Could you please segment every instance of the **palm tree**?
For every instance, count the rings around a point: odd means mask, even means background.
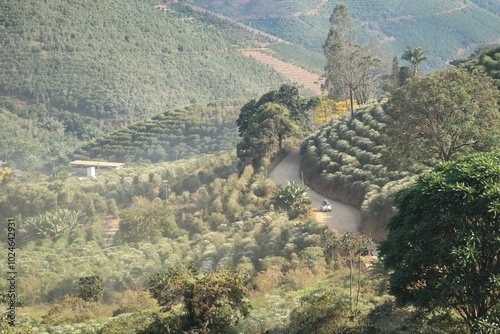
[[[308,189],[306,186],[300,184],[295,181],[288,181],[286,186],[278,185],[277,189],[274,193],[275,197],[271,198],[274,202],[277,208],[285,211],[289,214],[289,218],[292,219],[302,214],[306,214],[310,211],[310,206],[312,202],[309,198],[307,193]]]
[[[79,226],[84,215],[79,211],[64,209],[58,209],[56,210],[50,211],[38,216],[26,218],[25,223],[26,229],[28,234],[28,238],[34,239],[43,237],[53,239],[51,240],[56,240],[65,233],[69,233]]]
[[[413,75],[414,77],[418,75],[418,68],[420,64],[421,63],[429,59],[430,58],[424,55],[426,51],[423,47],[411,46],[409,46],[404,52],[402,56],[401,57],[402,60],[405,60],[409,62],[413,65]]]

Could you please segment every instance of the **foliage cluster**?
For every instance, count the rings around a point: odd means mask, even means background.
[[[387,149],[384,153],[384,159],[387,166],[401,166],[406,167],[413,164],[422,164],[433,165],[438,161],[450,161],[473,152],[482,151],[488,151],[497,147],[500,139],[500,115],[498,111],[499,92],[488,77],[480,73],[472,74],[465,69],[442,70],[435,74],[424,77],[414,77],[392,93],[387,102],[388,124],[385,130]]]
[[[229,269],[222,271],[213,271],[203,274],[199,274],[192,268],[184,268],[171,268],[165,272],[154,275],[149,281],[150,291],[153,297],[157,299],[164,312],[168,312],[181,303],[183,311],[180,322],[174,320],[175,315],[163,320],[166,324],[165,330],[171,331],[175,330],[180,332],[182,330],[204,334],[209,333],[232,333],[234,327],[240,319],[248,316],[251,308],[247,297],[247,279],[244,274],[233,272]],[[178,323],[180,328],[172,327],[173,322]]]
[[[311,209],[312,202],[309,198],[307,193],[308,189],[307,187],[295,181],[288,181],[287,186],[278,185],[276,190],[272,199],[278,209],[288,212],[290,219],[294,219],[300,215],[307,215]]]
[[[237,154],[242,166],[251,164],[255,167],[265,166],[283,149],[284,140],[291,137],[300,138],[312,128],[312,115],[310,111],[321,103],[317,97],[308,98],[300,97],[298,87],[284,83],[279,90],[272,90],[261,96],[258,100],[252,99],[243,106],[236,122],[241,140],[237,145]]]
[[[78,297],[72,297],[67,294],[61,304],[54,304],[49,311],[47,315],[43,316],[43,323],[49,325],[56,325],[76,323],[81,323],[93,318],[110,316],[111,315],[106,307],[102,303],[87,301]]]
[[[472,327],[477,321],[498,318],[500,305],[500,288],[498,280],[500,273],[499,255],[500,251],[500,221],[499,217],[500,181],[500,152],[489,152],[470,155],[452,162],[440,164],[430,173],[421,176],[415,184],[398,192],[394,200],[399,212],[388,222],[389,236],[381,245],[380,252],[385,266],[394,270],[390,279],[392,293],[400,304],[412,303],[419,307],[431,309],[443,307],[453,309]]]
[[[0,99],[0,157],[10,167],[24,170],[29,169],[40,169],[43,167],[52,166],[60,155],[69,153],[75,149],[80,145],[81,141],[71,133],[64,133],[61,122],[54,117],[46,116],[43,121],[34,119],[26,119],[17,115],[13,108],[15,102],[11,99],[5,97]],[[93,124],[90,123],[80,128],[82,133]],[[27,113],[24,117],[28,117]],[[76,130],[68,130],[72,132]]]
[[[314,122],[317,129],[324,125],[330,122],[330,120],[336,116],[343,117],[347,112],[350,108],[350,101],[339,101],[337,102],[332,99],[328,98],[327,94],[323,94],[320,99],[321,99],[321,104],[312,110]],[[354,101],[353,107],[356,109],[360,106]]]
[[[496,86],[500,89],[500,46],[493,49],[482,52],[480,56],[475,59],[460,66],[468,70],[473,73],[482,73],[492,78]]]

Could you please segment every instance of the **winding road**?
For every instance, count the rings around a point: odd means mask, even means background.
[[[325,196],[318,193],[312,190],[308,190],[308,195],[313,202],[313,206],[316,216],[318,222],[326,224],[332,229],[336,229],[341,236],[347,232],[353,232],[360,235],[361,223],[361,215],[359,210],[353,207],[333,200],[328,200],[332,205],[332,212],[321,212],[320,205]],[[277,165],[274,168],[270,175],[276,184],[286,185],[288,180],[293,181],[302,182],[300,174],[300,154],[299,149],[294,149]]]

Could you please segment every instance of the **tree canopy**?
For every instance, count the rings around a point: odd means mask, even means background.
[[[442,307],[453,308],[471,325],[479,319],[498,313],[500,302],[500,220],[500,152],[473,154],[453,162],[443,163],[431,172],[420,177],[416,183],[399,191],[396,196],[395,203],[399,211],[388,223],[389,234],[387,240],[381,243],[380,254],[386,267],[394,270],[390,277],[391,291],[400,303],[413,303],[418,306],[429,308]]]
[[[221,272],[211,271],[205,274],[200,274],[192,268],[186,268],[170,268],[166,273],[159,273],[150,278],[149,285],[151,294],[163,308],[164,311],[169,311],[178,304],[182,304],[185,315],[180,329],[187,330],[191,333],[228,333],[235,324],[242,318],[248,316],[250,309],[250,305],[246,298],[247,290],[245,286],[246,280],[245,275],[227,269]]]
[[[474,73],[483,73],[487,75],[493,79],[496,86],[500,89],[500,46],[493,49],[484,51],[478,58],[461,65],[461,67],[465,68],[470,71]]]
[[[279,91],[271,91],[261,96],[259,100],[252,99],[241,108],[241,112],[236,122],[238,126],[239,134],[242,139],[237,146],[238,157],[243,164],[252,163],[255,167],[261,164],[263,158],[271,159],[282,149],[283,141],[286,137],[297,135],[307,131],[311,130],[313,126],[311,110],[321,103],[318,98],[303,98],[299,96],[298,89],[294,86],[285,84],[280,87]]]
[[[418,162],[433,164],[437,161],[450,161],[461,156],[477,151],[486,151],[498,144],[500,125],[500,115],[498,111],[498,102],[499,93],[487,76],[476,74],[472,74],[464,70],[444,70],[434,75],[423,77],[416,77],[400,88],[393,92],[387,103],[387,113],[390,117],[386,128],[387,142],[388,147],[385,153],[385,159],[390,165],[407,164]]]

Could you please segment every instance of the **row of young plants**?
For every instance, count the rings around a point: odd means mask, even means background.
[[[60,178],[50,177],[34,171],[27,172],[17,178],[13,177],[4,180],[0,185],[0,219],[6,219],[13,216],[19,223],[28,218],[44,216],[47,212],[64,209],[83,212],[83,221],[87,221],[101,217],[118,217],[119,209],[130,206],[135,196],[144,196],[151,199],[159,190],[163,180],[170,180],[170,185],[175,185],[176,180],[182,180],[200,169],[207,168],[221,176],[225,176],[226,165],[230,164],[231,156],[222,154],[216,157],[209,155],[200,159],[182,160],[174,162],[124,169],[102,174],[95,178],[88,177],[82,179],[74,177],[69,177],[69,172],[65,171],[58,174]],[[6,231],[1,230],[2,237]]]
[[[143,120],[94,140],[81,147],[73,153],[72,158],[87,160],[102,160],[139,163],[144,162],[153,163],[195,157],[205,154],[213,154],[222,150],[229,150],[234,148],[238,136],[235,122],[244,100],[219,100],[206,105],[196,104],[170,110],[159,114],[151,118]]]
[[[335,118],[327,125],[323,127],[304,141],[301,147],[301,153],[304,159],[305,175],[314,188],[327,195],[348,204],[361,208],[363,219],[363,230],[368,233],[373,233],[374,237],[379,238],[383,232],[385,220],[393,214],[392,197],[395,191],[412,181],[415,174],[405,171],[390,171],[383,165],[381,160],[384,147],[381,131],[385,125],[385,116],[382,104],[374,104],[367,107],[359,109],[353,117]]]

